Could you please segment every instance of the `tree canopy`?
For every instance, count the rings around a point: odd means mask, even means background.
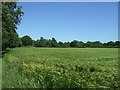
[[[21,8],[22,8],[21,6],[17,6],[16,3],[17,2],[2,2],[2,50],[4,50],[8,47],[12,48],[15,47],[19,46],[20,44],[20,40],[18,35],[16,31],[17,27],[17,25],[19,25],[22,18],[21,18],[24,13],[22,12]]]
[[[22,46],[32,46],[32,42],[33,42],[30,36],[27,35],[21,38],[22,44]]]
[[[93,41],[95,42],[87,41],[86,43],[81,41],[74,40],[71,42],[60,42],[62,41],[56,42],[58,41],[54,38],[50,39],[49,40],[42,37],[40,39],[36,40],[34,40],[35,45],[33,46],[38,47],[51,47],[66,48],[72,47],[75,48],[115,48],[120,47],[120,41],[114,41],[116,42],[110,41],[106,43],[102,43],[99,41]]]

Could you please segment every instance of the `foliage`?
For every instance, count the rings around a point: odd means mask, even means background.
[[[30,36],[26,35],[27,36],[23,36],[21,39],[23,47],[24,46],[32,46],[33,41],[32,40]]]
[[[70,46],[70,42],[64,42],[62,47],[65,48],[69,48]]]
[[[120,88],[119,83],[120,83],[118,75],[118,49],[116,48],[33,48],[35,47],[31,48],[23,47],[25,48],[17,48],[11,49],[11,51],[7,53],[3,59],[3,76],[2,80],[3,82],[2,84],[3,88],[109,88],[116,89]]]
[[[94,45],[90,47],[98,47],[96,48],[100,47],[99,48],[103,47],[102,43],[100,41],[96,41],[92,43]]]
[[[79,47],[79,42],[76,40],[75,40],[70,43],[70,47]]]
[[[41,38],[35,41],[34,39],[34,45],[32,46],[39,47],[52,47],[67,48],[71,47],[78,48],[116,48],[120,47],[120,41],[115,41],[117,42],[110,41],[106,43],[102,43],[99,41],[93,41],[95,42],[88,41],[85,43],[81,41],[74,40],[71,42],[60,42],[62,41],[56,42],[58,41],[54,38],[50,39],[49,40],[42,37]]]
[[[116,45],[119,49],[120,47],[120,41],[116,41],[115,43],[115,47]]]
[[[85,47],[92,47],[93,43],[92,45],[92,42],[88,41],[87,42],[85,45]]]
[[[22,7],[21,6],[17,6],[16,3],[17,2],[2,2],[2,50],[4,50],[8,47],[12,47],[11,48],[18,46],[20,44],[18,35],[16,31],[17,27],[18,24],[19,26],[21,19],[21,15],[22,17],[23,13],[21,10]]]
[[[71,42],[70,45],[70,47],[75,47],[76,45],[76,43],[75,42]]]
[[[85,42],[79,41],[79,48],[83,48],[85,44],[83,43]]]
[[[58,46],[57,42],[55,38],[52,38],[51,42],[52,46],[53,47],[57,47]]]

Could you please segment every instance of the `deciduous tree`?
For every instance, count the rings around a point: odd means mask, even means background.
[[[32,42],[33,42],[30,36],[27,35],[21,38],[22,44],[24,46],[32,46]]]
[[[18,42],[19,44],[19,39],[18,35],[16,31],[17,27],[18,24],[19,26],[21,19],[21,15],[22,17],[23,13],[21,9],[22,7],[21,6],[17,6],[16,3],[17,2],[2,2],[2,50],[4,50],[8,47],[15,47],[19,45]]]

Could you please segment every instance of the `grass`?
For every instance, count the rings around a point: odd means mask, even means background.
[[[5,88],[119,88],[119,84],[118,71],[118,49],[116,48],[31,48],[33,47],[29,48],[23,47],[25,48],[15,48],[10,50],[10,52],[6,53],[3,59],[3,78],[2,87]]]

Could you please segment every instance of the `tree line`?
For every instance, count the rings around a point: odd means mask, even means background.
[[[120,41],[114,41],[116,42],[110,41],[106,43],[101,43],[100,41],[96,41],[92,42],[88,41],[85,43],[82,41],[73,40],[72,42],[63,42],[59,41],[59,42],[54,38],[50,39],[46,39],[42,37],[40,39],[36,40],[31,40],[33,39],[29,36],[28,35],[24,36],[21,38],[22,44],[21,46],[26,46],[41,47],[52,47],[67,48],[71,47],[78,48],[88,48],[86,47],[91,48],[119,48],[120,46]]]
[[[21,38],[19,36],[17,32],[16,33],[17,27],[20,23],[22,19],[22,17],[24,14],[24,12],[22,10],[22,6],[17,6],[16,2],[2,2],[2,14],[1,12],[2,16],[2,51],[6,50],[6,48],[10,48],[26,46],[43,47],[56,47],[67,48],[69,47],[84,48],[88,47],[93,48],[106,48],[110,47],[112,48],[116,47],[120,47],[120,41],[116,41],[116,42],[111,41],[106,43],[102,43],[99,41],[91,42],[89,41],[85,43],[81,41],[74,40],[71,42],[56,42],[58,41],[54,38],[50,39],[49,40],[42,37],[40,39],[36,40],[32,40],[32,38],[31,37],[27,35]]]

